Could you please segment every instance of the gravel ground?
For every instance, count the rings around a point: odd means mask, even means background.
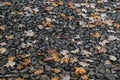
[[[0,80],[120,80],[120,4],[119,0],[0,0]]]

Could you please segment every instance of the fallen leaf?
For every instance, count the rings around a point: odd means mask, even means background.
[[[23,64],[24,65],[26,66],[30,64],[31,63],[31,59],[29,58],[25,58]]]
[[[119,23],[115,23],[113,24],[115,28],[120,28],[120,24]]]
[[[22,65],[18,65],[17,68],[18,69],[20,70],[24,68],[24,66]]]
[[[24,80],[24,78],[16,78],[16,80]]]
[[[50,11],[54,8],[52,7],[46,7],[45,9],[46,11]]]
[[[103,4],[104,0],[98,0],[97,4],[98,3],[101,4],[102,2]]]
[[[95,38],[97,38],[101,37],[101,33],[100,33],[96,31],[97,32],[95,32],[91,35]]]
[[[59,1],[58,3],[60,6],[64,5],[64,2],[63,1]]]
[[[89,75],[88,75],[85,74],[81,76],[82,80],[89,80]]]
[[[98,52],[101,53],[105,53],[107,51],[106,48],[102,47],[99,49],[98,48]]]
[[[69,57],[65,57],[64,59],[63,57],[63,62],[65,63],[69,63],[70,59]]]
[[[62,71],[59,69],[53,69],[51,70],[55,73],[60,73]]]
[[[90,23],[89,26],[89,28],[95,28],[97,26],[93,23]]]
[[[51,80],[59,80],[57,77],[53,77]]]
[[[58,5],[58,3],[56,2],[52,2],[52,6],[54,7],[57,7]]]
[[[8,61],[8,63],[7,63],[3,66],[10,67],[11,65],[11,67],[15,65],[16,63],[13,61]]]
[[[17,12],[18,15],[23,16],[26,14],[23,12]]]
[[[64,19],[67,20],[67,16],[66,15],[62,13],[60,16]]]
[[[9,61],[13,62],[15,58],[16,57],[12,56],[8,58],[8,62]]]
[[[5,24],[4,26],[3,24],[1,27],[0,25],[0,30],[5,30],[6,28]]]
[[[45,70],[37,70],[33,73],[36,75],[42,74],[44,71]]]
[[[86,71],[84,68],[80,67],[75,67],[75,73],[77,74],[81,74],[81,75],[87,72]]]
[[[3,2],[3,4],[7,6],[11,6],[13,4],[10,2]]]
[[[1,54],[5,53],[7,49],[5,48],[0,48],[0,54]]]
[[[50,55],[52,56],[54,61],[60,61],[61,60],[58,53],[54,53]]]
[[[13,39],[14,35],[8,35],[4,37],[8,38],[6,39]]]

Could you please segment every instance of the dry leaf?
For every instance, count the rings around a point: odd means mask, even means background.
[[[45,70],[37,70],[33,73],[36,75],[42,74],[44,71]]]
[[[96,31],[97,32],[95,32],[91,35],[95,38],[97,38],[101,37],[101,33],[100,33]]]
[[[101,4],[102,2],[103,4],[104,0],[98,0],[97,4],[98,3]]]
[[[56,2],[52,2],[52,6],[54,7],[57,7],[58,5],[58,3]]]
[[[24,65],[26,66],[30,64],[31,63],[31,59],[29,58],[25,58],[23,64]]]
[[[89,80],[89,75],[88,75],[85,74],[81,76],[82,80]]]
[[[74,10],[78,13],[81,12],[81,9],[77,8]]]
[[[7,49],[5,48],[0,48],[0,54],[1,54],[5,53]]]
[[[69,57],[65,57],[63,60],[63,62],[67,63],[71,60],[70,59]]]
[[[0,30],[5,30],[6,28],[5,24],[4,26],[3,24],[1,27],[0,25]]]
[[[26,14],[23,12],[17,12],[18,15],[23,16]]]
[[[102,47],[99,49],[98,48],[98,52],[101,53],[105,53],[107,51],[106,48]]]
[[[54,8],[52,7],[46,7],[45,9],[46,11],[50,11]]]
[[[75,5],[74,4],[73,2],[68,2],[68,6],[70,7]]]
[[[68,20],[72,21],[74,18],[73,16],[68,16],[68,18],[67,16]]]
[[[60,16],[64,19],[67,20],[67,16],[66,15],[62,13]]]
[[[81,74],[81,75],[87,72],[86,71],[84,68],[80,67],[75,67],[75,73],[77,74]]]
[[[57,77],[53,77],[51,80],[59,80]]]
[[[51,70],[55,73],[60,73],[62,71],[59,69],[53,69]]]
[[[14,35],[8,35],[4,37],[8,38],[6,39],[13,39]]]
[[[11,66],[11,67],[15,65],[16,63],[12,61],[7,61],[9,62],[4,65],[7,67]]]
[[[64,5],[64,2],[63,1],[59,1],[58,3],[60,6]]]
[[[11,6],[13,4],[10,2],[3,2],[3,4],[7,6]]]
[[[12,56],[8,58],[8,62],[9,61],[13,62],[15,58],[16,57]]]
[[[113,27],[120,28],[120,24],[118,23],[114,23],[113,25],[115,26]]]
[[[89,28],[95,28],[97,26],[93,23],[90,23],[89,26]]]
[[[24,78],[16,78],[16,80],[24,80]]]
[[[22,65],[18,65],[17,68],[18,69],[20,70],[24,68],[24,66]]]
[[[52,56],[54,61],[60,61],[61,60],[58,53],[54,53],[50,55]]]

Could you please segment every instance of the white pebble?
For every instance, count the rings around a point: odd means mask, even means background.
[[[110,60],[114,61],[118,60],[117,59],[115,56],[111,55],[109,57]]]

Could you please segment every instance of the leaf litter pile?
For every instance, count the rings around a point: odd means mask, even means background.
[[[119,0],[0,0],[0,80],[119,80],[120,78],[120,4]]]

